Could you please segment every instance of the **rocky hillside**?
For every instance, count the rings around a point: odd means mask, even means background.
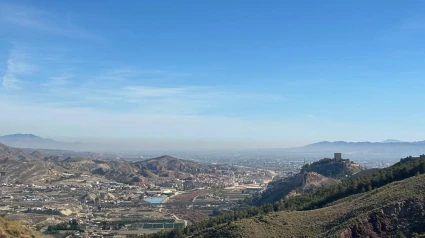
[[[419,175],[405,180],[392,183],[372,191],[347,197],[323,208],[306,211],[286,211],[271,213],[237,221],[212,230],[206,229],[199,237],[339,237],[343,238],[360,237],[395,237],[402,235],[401,237],[414,237],[418,234],[425,235],[425,193],[425,175]]]
[[[353,162],[347,159],[345,160],[337,160],[327,158],[308,164],[304,165],[301,172],[316,172],[325,176],[337,179],[346,179],[359,172],[365,169],[361,165]]]
[[[203,165],[192,161],[180,159],[165,155],[160,157],[136,162],[133,163],[133,166],[140,170],[141,174],[142,174],[146,177],[170,177],[183,178],[187,177],[191,174],[202,172],[207,173],[212,171],[212,167],[207,165]]]
[[[46,238],[49,236],[46,236],[40,233],[33,230],[17,221],[11,221],[6,219],[2,217],[0,217],[0,237],[3,238],[35,238],[33,237],[42,238]]]
[[[304,178],[303,182],[304,182],[301,188],[301,192],[310,192],[319,189],[327,187],[331,185],[337,184],[341,182],[337,180],[332,178],[327,177],[315,172],[308,172],[304,174]]]
[[[44,181],[52,175],[52,173],[62,173],[66,171],[56,166],[54,170],[50,169],[49,163],[44,161],[36,160],[23,161],[11,160],[4,160],[0,162],[0,171],[6,174],[0,177],[0,182],[5,183],[13,183],[17,182],[22,183],[31,183],[39,181]]]
[[[309,192],[338,183],[342,180],[348,179],[364,170],[363,166],[348,160],[335,161],[334,159],[328,159],[326,158],[310,164],[306,164],[301,170],[300,173],[290,177],[280,179],[269,183],[266,190],[261,194],[253,199],[253,204],[258,205],[275,202],[283,198],[300,194],[300,193]]]
[[[55,156],[49,156],[39,150],[28,152],[0,144],[0,172],[3,172],[0,178],[0,182],[13,183],[17,182],[28,183],[52,181],[58,180],[63,173],[74,174],[77,176],[82,174],[99,176],[122,183],[133,183],[151,179],[163,179],[186,178],[198,172],[212,172],[212,167],[191,161],[174,158],[170,156],[163,156],[156,158],[141,161],[133,162],[122,160],[103,160],[84,158],[73,158],[69,157],[65,159]]]
[[[327,177],[315,172],[302,172],[293,176],[270,182],[266,190],[258,197],[254,198],[253,203],[258,205],[275,202],[283,198],[291,196],[297,195],[304,192],[309,192],[325,187],[335,184],[340,183],[340,181],[332,178]]]
[[[0,160],[23,160],[34,159],[34,157],[30,154],[20,149],[10,147],[0,143]]]

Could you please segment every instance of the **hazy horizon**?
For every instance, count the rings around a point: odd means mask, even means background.
[[[132,1],[126,3],[112,2],[38,1],[34,2],[2,0],[0,4],[0,28],[3,36],[0,41],[0,134],[29,133],[61,141],[106,144],[147,149],[210,149],[289,148],[321,141],[382,141],[388,139],[407,141],[420,141],[425,139],[423,91],[425,87],[423,64],[425,49],[421,40],[425,35],[423,12],[425,8],[425,1],[400,1],[313,2],[305,3],[297,2],[271,1],[265,4],[254,1],[233,2],[223,1],[206,2],[188,1],[171,3]]]
[[[371,141],[367,140],[357,141],[345,141],[341,140],[335,141],[315,141],[302,144],[290,144],[287,146],[271,141],[247,141],[241,140],[237,142],[229,141],[209,141],[203,140],[199,141],[183,140],[167,140],[159,138],[158,139],[136,140],[110,140],[104,138],[80,140],[69,138],[60,138],[40,137],[43,139],[55,140],[52,143],[44,141],[39,141],[23,140],[26,136],[30,135],[39,137],[39,135],[35,135],[31,133],[15,133],[17,134],[0,135],[0,143],[2,143],[1,137],[6,136],[11,136],[16,139],[16,142],[11,142],[13,146],[17,146],[22,148],[71,150],[80,151],[107,152],[157,152],[176,151],[185,152],[196,151],[200,152],[205,151],[233,151],[266,150],[280,150],[291,149],[321,142],[340,142],[357,143],[362,142],[377,143],[406,142],[410,143],[415,142],[421,142],[425,140],[415,141],[403,141],[392,138],[380,141]],[[62,143],[66,144],[57,144],[57,142]]]

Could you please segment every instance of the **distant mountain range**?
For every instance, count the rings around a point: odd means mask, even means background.
[[[301,157],[308,158],[316,158],[331,157],[334,152],[342,152],[344,158],[349,158],[358,160],[367,159],[388,159],[397,160],[400,158],[408,156],[417,156],[425,153],[425,141],[407,142],[394,139],[388,139],[380,142],[368,142],[370,141],[360,142],[334,141],[335,142],[325,141],[315,143],[300,147],[285,149],[269,149],[261,150],[262,155],[266,155],[269,153],[280,154],[280,156],[297,158]],[[73,143],[64,142],[43,138],[33,134],[13,134],[11,135],[0,136],[0,143],[17,148],[22,148],[41,149],[43,153],[52,154],[58,154],[58,151],[44,151],[46,150],[68,150],[67,154],[73,151],[89,151],[121,153],[117,151],[114,151],[114,147],[99,144]],[[136,151],[137,147],[132,149]],[[84,157],[93,157],[85,155]],[[63,151],[60,154],[64,155]]]
[[[391,147],[395,145],[410,146],[425,146],[425,141],[407,142],[391,139],[380,142],[371,142],[367,141],[363,142],[357,142],[337,141],[333,142],[325,141],[315,143],[304,146],[299,148],[309,149],[310,148],[315,148],[319,147],[319,148],[340,147],[362,147],[366,146],[375,147]]]
[[[404,141],[393,139],[388,139],[381,142],[382,143],[402,143],[406,141]]]
[[[8,135],[0,136],[0,142],[5,144],[9,144],[10,146],[21,147],[22,147],[22,145],[30,144],[34,144],[34,143],[38,144],[57,143],[63,143],[51,139],[47,139],[31,134],[12,134]]]
[[[70,143],[58,141],[52,139],[48,139],[37,136],[33,134],[11,134],[9,135],[0,136],[0,143],[13,147],[20,148],[46,149],[68,149],[73,150],[77,149],[83,145],[80,143]]]
[[[332,142],[326,141],[310,144],[305,146],[288,149],[287,151],[291,153],[306,154],[312,154],[331,157],[334,152],[341,152],[345,158],[367,159],[378,158],[388,158],[397,159],[408,156],[416,156],[425,154],[425,141],[407,142],[390,139],[380,142],[356,142],[338,141]]]

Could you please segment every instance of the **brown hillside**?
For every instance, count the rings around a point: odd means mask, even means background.
[[[15,160],[19,160],[19,159],[23,160],[34,159],[31,155],[25,152],[20,149],[10,147],[0,143],[0,160],[8,160],[6,159]]]
[[[404,237],[412,237],[414,233],[425,235],[425,193],[425,175],[420,175],[396,182],[368,192],[347,197],[323,208],[306,211],[277,212],[245,219],[221,226],[213,230],[209,229],[200,234],[199,237],[269,237],[339,237],[343,238],[360,237],[395,237],[402,233]]]
[[[63,173],[71,173],[77,176],[80,174],[90,174],[103,177],[115,181],[129,184],[142,181],[146,179],[152,178],[156,179],[185,178],[189,177],[196,173],[201,172],[207,173],[212,171],[212,167],[191,161],[179,159],[169,156],[163,156],[156,158],[135,162],[131,162],[123,160],[101,160],[85,158],[73,158],[69,157],[63,160],[59,157],[47,156],[42,152],[37,150],[30,153],[0,144],[0,172],[6,172],[0,178],[0,182],[13,183],[17,182],[26,183],[34,183],[60,180]]]
[[[305,173],[304,176],[304,183],[302,187],[302,191],[304,192],[308,192],[325,187],[338,183],[340,183],[340,181],[332,178],[329,178],[318,173],[314,172],[309,172],[311,173]]]
[[[134,162],[133,165],[140,170],[141,174],[151,177],[157,176],[162,177],[174,177],[183,178],[188,176],[188,174],[192,174],[200,172],[211,172],[213,167],[206,165],[200,164],[193,161],[186,160],[180,159],[165,155],[160,157],[141,161]]]
[[[293,176],[285,178],[269,183],[267,189],[258,197],[254,201],[255,204],[262,204],[275,202],[281,199],[286,197],[293,196],[302,192],[310,192],[320,188],[326,187],[341,182],[337,180],[327,177],[315,172],[302,172]]]
[[[51,236],[46,236],[40,233],[33,230],[17,221],[14,221],[8,220],[2,217],[0,217],[0,237],[3,238],[46,238]]]

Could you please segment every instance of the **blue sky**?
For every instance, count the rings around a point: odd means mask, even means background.
[[[154,141],[155,147],[208,148],[245,148],[290,147],[323,140],[378,141],[390,138],[412,141],[425,139],[424,67],[425,61],[425,1],[183,1],[0,1],[0,134],[21,133],[32,133],[45,137],[63,140],[96,141],[115,141],[144,144]]]

